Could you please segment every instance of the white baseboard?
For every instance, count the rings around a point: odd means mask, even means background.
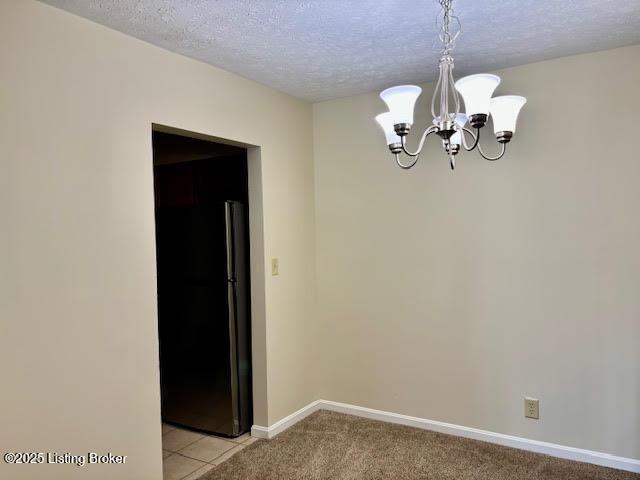
[[[323,409],[386,422],[414,427],[492,443],[514,448],[540,453],[560,458],[583,462],[634,472],[640,473],[640,460],[622,457],[604,453],[571,447],[492,432],[484,430],[431,420],[367,408],[336,402],[321,400],[317,409]]]
[[[263,439],[270,439],[321,408],[318,407],[323,400],[316,400],[298,410],[268,427],[253,425],[251,429],[251,436]]]
[[[397,424],[454,435],[548,455],[560,458],[583,462],[637,473],[640,473],[640,460],[540,441],[502,434],[479,429],[426,419],[325,400],[317,400],[268,427],[254,425],[251,430],[251,435],[258,438],[270,439],[316,411],[321,410],[326,410]]]

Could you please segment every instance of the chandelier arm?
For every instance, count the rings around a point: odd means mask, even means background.
[[[471,151],[477,147],[479,142],[480,134],[480,130],[476,128],[476,133],[465,127],[462,127],[461,132],[460,131],[462,138],[463,146],[466,151]],[[471,147],[469,147],[466,141],[465,132],[470,134],[474,140],[474,141]]]
[[[477,147],[480,154],[483,158],[489,161],[494,161],[498,160],[504,156],[506,149],[506,143],[501,143],[501,151],[497,156],[493,157],[487,156],[483,151],[479,143],[478,143]]]
[[[406,148],[406,141],[405,136],[401,136],[401,144],[403,152],[407,155],[413,157],[419,156],[423,148],[425,140],[429,135],[438,131],[440,129],[434,125],[427,128],[422,135],[421,139],[419,143],[418,148],[415,152],[409,152]]]
[[[408,164],[402,164],[400,160],[400,154],[396,152],[395,157],[395,158],[397,165],[401,168],[406,170],[412,168],[418,161],[420,154],[413,156],[414,159],[412,163]]]

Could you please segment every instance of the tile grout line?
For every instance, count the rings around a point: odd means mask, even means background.
[[[234,445],[209,461],[205,461],[197,458],[191,457],[179,451],[175,452],[174,451],[166,450],[174,454],[175,454],[183,457],[201,462],[205,464],[210,464],[214,465],[215,464],[211,463],[223,455],[236,448],[240,446],[245,444],[234,444]],[[187,448],[190,444],[186,446],[183,448]],[[227,442],[230,443],[232,442]]]
[[[190,472],[184,476],[179,479],[179,480],[183,480],[194,473],[201,469],[208,464],[206,463],[203,464],[205,465],[197,467],[196,469]],[[190,457],[185,457],[188,458]]]
[[[244,443],[238,443],[232,447],[224,452],[217,456],[213,459],[207,462],[184,455],[178,452],[173,452],[185,458],[200,461],[205,465],[200,466],[191,472],[190,472],[178,480],[182,480],[195,472],[209,465],[215,467],[219,466],[213,462],[227,453],[241,445],[244,445]]]
[[[237,446],[241,446],[248,447],[249,445],[245,444],[253,437],[249,437],[248,439],[241,443],[235,444],[237,445],[228,450],[224,452],[207,463],[211,465],[217,466],[217,464],[213,463],[216,460],[227,453],[233,449],[239,447]]]
[[[182,480],[193,473],[207,465],[207,462],[204,462],[201,460],[190,457],[189,457],[178,452],[172,452],[172,455],[178,455],[184,458],[186,458],[203,463],[203,465],[199,465],[198,467],[179,479],[180,480]],[[194,443],[196,442],[191,442]],[[164,458],[163,461],[165,460]]]
[[[200,459],[188,456],[179,452],[174,452],[174,454],[178,455],[184,458],[186,458],[200,462],[206,464],[209,462],[205,461],[204,461]]]
[[[201,434],[201,437],[186,445],[179,450],[183,450],[204,438],[215,438],[233,445],[233,446],[216,457],[209,461],[205,461],[185,455],[179,451],[167,450],[169,449],[162,449],[172,454],[162,459],[164,460],[174,454],[186,458],[203,463],[203,464],[179,479],[182,480],[205,466],[210,465],[214,467],[218,466],[213,462],[232,450],[240,446],[247,447],[246,442],[250,441],[252,437],[250,436],[242,442],[238,442],[233,440],[219,437],[211,435]],[[174,429],[162,435],[162,438],[169,433],[179,428],[174,428]]]
[[[173,453],[183,457],[201,462],[205,464],[213,464],[212,462],[214,461],[223,455],[227,453],[233,449],[237,447],[237,445],[236,445],[227,450],[226,450],[209,461],[205,461],[197,458],[191,457],[179,452],[175,452]]]
[[[188,447],[189,446],[202,439],[204,437],[202,437],[180,448],[180,450],[181,450]],[[167,448],[167,451],[169,451],[173,453],[179,453],[179,451],[168,450]]]
[[[234,445],[234,446],[243,445],[253,437],[250,437],[242,442],[236,442],[232,440],[229,440],[225,438],[219,437],[212,435],[201,434],[202,436],[196,440],[182,447],[177,451],[166,449],[163,445],[163,450],[173,453],[180,453],[180,450],[182,450],[205,438],[212,438],[221,440]],[[191,458],[190,456],[186,458]],[[171,432],[166,432],[169,433]],[[187,455],[182,455],[185,456]]]
[[[201,437],[186,445],[182,447],[177,451],[170,450],[166,449],[166,451],[169,451],[173,453],[179,453],[179,450],[182,450],[201,440],[209,435],[201,434],[200,433]],[[189,432],[191,431],[185,430],[183,430]],[[192,432],[190,433],[194,433],[196,432]],[[164,451],[164,446],[163,449]]]
[[[211,465],[217,466],[217,465],[213,463],[213,462],[227,453],[233,449],[238,447],[238,446],[242,444],[239,444],[224,452],[208,462],[205,462]]]

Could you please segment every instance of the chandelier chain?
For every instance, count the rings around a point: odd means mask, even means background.
[[[438,1],[442,8],[442,18],[437,18],[436,21],[440,28],[440,32],[439,37],[443,45],[442,51],[443,55],[449,55],[455,47],[455,43],[461,32],[461,24],[459,19],[455,14],[453,8],[453,0],[438,0]]]

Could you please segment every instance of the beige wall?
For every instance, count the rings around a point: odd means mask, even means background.
[[[416,168],[406,173],[395,166],[373,117],[385,107],[374,93],[314,105],[314,155],[316,168],[318,305],[324,335],[318,340],[324,347],[323,398],[640,459],[640,219],[640,165],[636,130],[640,108],[640,45],[502,70],[499,94],[516,93],[529,98],[506,158],[493,164],[469,153],[460,156],[455,174],[450,171],[438,141],[430,139],[427,153]],[[540,421],[523,418],[523,396],[540,398]],[[419,105],[419,124],[424,125],[432,87],[426,86]],[[492,151],[490,135],[485,135],[486,149]]]
[[[157,480],[161,478],[160,420],[151,135],[152,122],[262,147],[251,151],[254,357],[256,424],[269,425],[319,396],[308,375],[313,349],[312,328],[315,310],[314,219],[311,106],[229,73],[165,51],[32,0],[3,0],[0,4],[0,249],[2,257],[0,272],[0,451],[112,452],[129,456],[125,466],[98,467],[42,466],[8,466],[0,461],[0,477],[16,479],[60,478]],[[281,258],[279,277],[264,276],[265,264],[273,255]]]

